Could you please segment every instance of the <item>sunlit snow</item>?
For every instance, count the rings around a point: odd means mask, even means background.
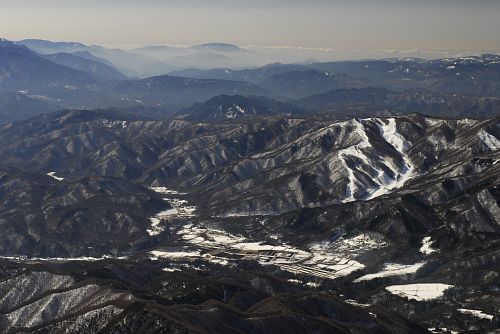
[[[464,314],[469,314],[481,319],[493,320],[494,316],[492,315],[487,314],[479,310],[469,309],[460,308],[458,311]]]
[[[399,162],[388,156],[384,156],[379,158],[370,158],[365,151],[371,146],[363,124],[357,120],[354,121],[355,127],[354,131],[362,139],[358,143],[344,149],[339,150],[338,156],[343,166],[348,171],[348,183],[346,195],[342,202],[351,202],[356,200],[354,194],[360,190],[369,193],[367,197],[360,199],[367,200],[381,196],[401,187],[414,175],[412,173],[414,168],[405,152],[412,146],[402,135],[397,132],[396,121],[393,117],[388,119],[368,119],[362,120],[368,122],[375,122],[379,128],[380,133],[384,140],[392,146],[399,154],[403,163],[401,167],[397,164]],[[369,165],[378,174],[371,180],[377,185],[374,187],[369,187],[358,179],[357,174],[365,172],[350,167],[347,160],[350,156],[358,159]],[[391,170],[394,176],[388,174],[385,170]]]
[[[186,224],[177,233],[185,243],[197,251],[190,253],[189,257],[199,253],[199,258],[205,261],[222,265],[226,265],[237,259],[254,260],[263,265],[275,265],[286,271],[299,275],[308,275],[331,279],[348,275],[357,270],[364,268],[363,264],[355,260],[355,257],[370,250],[385,247],[387,244],[381,236],[373,234],[363,234],[347,239],[342,238],[333,243],[329,242],[319,243],[312,245],[306,249],[302,249],[286,244],[272,245],[249,240],[245,237],[239,236],[217,229]]]
[[[430,300],[442,297],[445,291],[453,287],[453,285],[450,285],[438,283],[416,283],[418,284],[397,285],[389,286],[385,288],[388,291],[393,294],[410,299],[421,301]]]
[[[483,143],[492,151],[496,151],[500,149],[500,140],[499,140],[494,136],[490,134],[483,129],[484,130],[482,130],[478,132],[478,136],[482,142]]]
[[[377,278],[380,278],[396,276],[406,275],[415,273],[417,270],[424,266],[425,262],[420,262],[412,265],[407,265],[392,263],[385,264],[384,269],[381,271],[376,273],[370,274],[365,275],[355,280],[354,282],[358,282],[370,280]]]
[[[432,248],[432,245],[433,243],[430,236],[429,237],[425,237],[422,242],[422,245],[420,249],[420,252],[426,255],[429,255],[437,251],[437,250]]]
[[[56,172],[51,172],[47,173],[47,176],[49,176],[58,181],[63,181],[64,179],[64,178],[56,176],[56,174],[55,176]]]
[[[195,216],[196,206],[188,206],[188,201],[183,199],[172,197],[173,196],[181,196],[186,194],[169,189],[165,187],[153,187],[150,189],[163,195],[168,196],[163,198],[172,208],[158,213],[153,217],[149,218],[151,225],[147,232],[152,236],[158,235],[164,231],[165,227],[160,225],[161,223],[171,218],[189,218]]]

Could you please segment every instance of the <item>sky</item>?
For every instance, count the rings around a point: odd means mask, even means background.
[[[156,44],[189,45],[208,42],[223,42],[241,45],[306,47],[315,48],[370,50],[399,50],[500,51],[500,0],[170,0],[0,0],[0,36],[12,40],[35,38],[63,41],[74,41],[111,46],[134,46]]]

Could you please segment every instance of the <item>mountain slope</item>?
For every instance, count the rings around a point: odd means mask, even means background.
[[[115,65],[105,59],[94,56],[94,55],[87,51],[75,51],[77,52],[69,53],[76,56],[93,61],[102,63],[110,67],[115,68]]]
[[[0,223],[7,232],[0,239],[0,244],[4,255],[23,255],[50,257],[82,256],[124,253],[130,252],[148,243],[149,234],[146,232],[150,225],[147,218],[154,216],[157,211],[169,209],[168,205],[155,193],[126,181],[107,178],[92,178],[76,183],[67,183],[63,180],[54,177],[28,174],[6,167],[0,167],[0,178],[2,182],[0,193],[4,203],[0,211]]]
[[[58,64],[84,72],[88,73],[97,78],[103,80],[123,80],[127,78],[127,77],[115,69],[101,62],[78,56],[74,54],[66,53],[56,53],[47,55],[45,57]]]
[[[68,90],[95,84],[95,79],[86,73],[72,69],[68,67],[57,64],[41,56],[36,54],[24,46],[20,46],[7,41],[0,41],[0,92],[16,92],[20,90],[29,91],[40,91],[49,89],[56,90]]]
[[[24,94],[14,93],[0,95],[0,124],[8,123],[14,121],[25,119],[41,114],[52,112],[61,109],[59,106],[44,102],[44,101],[34,99],[29,97]]]
[[[55,266],[48,264],[27,267],[24,272],[16,272],[16,264],[4,264],[0,268],[5,269],[10,265],[14,269],[1,276],[0,295],[7,296],[0,305],[2,328],[12,331],[20,331],[32,333],[63,333],[69,331],[91,333],[159,333],[199,333],[214,332],[237,333],[267,333],[271,330],[290,333],[300,333],[314,329],[318,333],[352,333],[353,329],[360,333],[397,331],[401,333],[425,333],[424,328],[399,316],[385,314],[382,310],[368,311],[341,301],[332,293],[324,294],[297,287],[292,284],[265,274],[242,272],[238,275],[232,274],[212,274],[201,277],[196,271],[190,270],[183,273],[164,273],[150,262],[141,264],[124,261],[105,260],[89,264],[79,263]],[[23,290],[28,283],[33,288],[27,293]],[[25,300],[18,298],[22,293],[26,293]]]

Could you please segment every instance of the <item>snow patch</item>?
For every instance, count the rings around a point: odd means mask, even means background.
[[[492,315],[487,314],[479,310],[460,308],[462,309],[458,309],[458,311],[464,314],[469,314],[481,319],[493,320],[494,316]]]
[[[438,283],[417,283],[419,284],[396,285],[386,287],[385,289],[389,292],[396,295],[410,299],[421,301],[431,300],[439,298],[443,296],[445,291],[453,287],[453,285],[450,285]]]
[[[402,153],[407,151],[411,145],[402,135],[397,132],[396,121],[394,118],[389,118],[385,120],[387,120],[387,125],[383,120],[377,119],[381,133],[381,134],[387,142],[391,144],[396,150]]]
[[[349,156],[353,156],[358,158],[364,161],[369,161],[368,157],[360,150],[370,147],[369,139],[366,134],[363,125],[357,120],[355,120],[355,132],[361,137],[361,141],[359,143],[344,149],[338,151],[338,156],[344,168],[347,170],[349,182],[347,188],[346,194],[347,196],[342,202],[346,203],[351,202],[356,200],[354,196],[355,192],[362,186],[356,177],[353,170],[348,166],[346,158]]]
[[[204,254],[203,257],[205,260],[211,263],[220,265],[225,266],[226,266],[230,263],[229,262],[227,259],[210,255],[211,254]]]
[[[317,288],[321,286],[319,283],[312,282],[308,282],[307,281],[306,286],[314,288]]]
[[[422,254],[429,255],[437,251],[436,249],[432,248],[433,240],[432,242],[430,235],[429,237],[425,237],[422,241],[422,245],[420,249],[420,251]]]
[[[400,160],[392,157],[386,156],[375,158],[370,158],[365,151],[371,146],[363,124],[357,120],[354,120],[355,132],[361,139],[358,143],[347,148],[342,149],[338,151],[338,157],[342,165],[348,171],[348,182],[346,196],[342,201],[343,203],[355,201],[355,193],[360,190],[369,194],[361,200],[369,200],[381,196],[401,187],[411,178],[414,168],[405,152],[412,146],[402,135],[397,132],[396,121],[394,118],[384,119],[371,118],[362,120],[375,123],[378,127],[381,135],[399,154],[403,163],[400,167]],[[359,171],[355,168],[350,168],[347,160],[349,157],[361,160],[366,168],[369,168],[378,174],[371,179],[375,185],[370,187],[365,184],[358,179],[357,174],[365,174],[367,171]],[[389,175],[385,170],[390,169],[393,175]]]
[[[358,282],[370,280],[377,278],[381,278],[406,275],[415,273],[419,269],[424,266],[425,262],[421,262],[411,265],[407,265],[392,263],[385,264],[384,269],[381,271],[376,273],[370,274],[365,275],[355,280],[354,282]]]
[[[113,121],[105,119],[101,119],[100,122],[102,126],[109,128],[121,128],[123,129],[127,127],[128,126],[128,122],[126,121]]]
[[[485,144],[491,151],[496,151],[500,149],[500,140],[499,140],[494,136],[490,134],[483,129],[482,130],[478,132],[478,137],[480,138],[481,142]]]
[[[169,188],[161,186],[156,186],[158,187],[151,187],[150,189],[158,193],[160,193],[166,195],[187,195],[187,193],[184,193],[169,189]]]
[[[432,327],[427,329],[434,334],[456,334],[460,333],[458,331],[450,330],[449,330],[445,327],[438,328]]]
[[[238,105],[234,105],[234,106],[238,112],[242,113],[240,114],[245,114],[245,110],[241,107]]]
[[[129,258],[126,256],[116,257],[105,255],[101,257],[44,257],[46,258],[41,257],[37,257],[29,258],[25,256],[0,256],[0,260],[1,259],[11,260],[19,262],[39,262],[37,261],[44,262],[75,262],[79,261],[88,262],[94,262],[109,259],[116,259],[120,260]]]
[[[263,216],[261,217],[270,216],[274,216],[278,215],[278,213],[274,211],[256,211],[250,212],[240,211],[238,212],[230,212],[219,215],[214,216],[214,218],[225,218],[246,217],[252,217]]]
[[[355,300],[351,299],[347,299],[346,301],[345,299],[345,302],[351,305],[359,307],[368,307],[372,305],[370,304],[368,304],[360,303]]]
[[[196,251],[189,251],[191,252],[183,251],[163,251],[155,250],[150,252],[149,253],[154,257],[150,259],[154,259],[163,258],[176,259],[191,258],[200,256],[200,252]]]
[[[164,197],[163,200],[167,202],[172,208],[158,213],[153,217],[149,218],[151,225],[147,231],[150,236],[158,235],[165,230],[165,226],[160,226],[161,222],[173,218],[189,218],[195,216],[196,206],[188,206],[188,201],[180,198],[170,197]],[[151,187],[150,189],[158,193],[168,196],[181,196],[186,194],[184,193],[180,193],[174,190],[171,190],[165,187]]]
[[[386,243],[368,235],[361,235],[348,239],[344,239],[334,244],[328,243],[315,244],[306,250],[297,248],[286,244],[274,245],[251,241],[244,237],[231,234],[221,230],[188,224],[182,227],[177,233],[185,243],[205,252],[199,257],[208,262],[226,265],[232,260],[254,260],[263,265],[275,265],[286,271],[296,274],[314,276],[329,279],[334,279],[348,275],[357,270],[364,268],[363,264],[353,259],[358,255],[371,249],[383,247]]]
[[[55,176],[56,172],[50,172],[46,174],[47,176],[51,177],[56,180],[59,181],[63,181],[64,179],[64,178],[56,176],[56,174]]]
[[[171,209],[160,212],[153,217],[149,218],[151,225],[150,229],[147,230],[148,234],[151,236],[159,235],[161,233],[165,230],[165,227],[160,226],[161,221],[166,219],[169,217],[177,215],[178,211],[174,208],[172,209]]]
[[[386,175],[385,171],[381,170],[377,179],[377,183],[380,185],[379,189],[372,193],[368,199],[372,199],[391,192],[392,190],[400,188],[405,184],[407,180],[411,178],[414,168],[405,152],[410,148],[410,144],[402,135],[397,132],[396,121],[394,118],[387,119],[387,125],[383,120],[377,119],[377,121],[381,135],[385,140],[395,148],[401,156],[403,161],[403,166],[400,168],[391,168],[391,169],[395,175],[394,179]],[[386,164],[390,169],[391,165],[397,166],[394,160],[392,165],[388,160]]]

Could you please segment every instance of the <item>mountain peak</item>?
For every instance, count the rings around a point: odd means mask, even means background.
[[[9,40],[2,38],[0,38],[0,46],[5,47],[9,47],[16,46],[16,44]]]
[[[203,44],[192,46],[191,48],[196,50],[213,51],[226,52],[245,51],[245,50],[236,45],[232,44],[222,43],[205,43],[207,44]]]

